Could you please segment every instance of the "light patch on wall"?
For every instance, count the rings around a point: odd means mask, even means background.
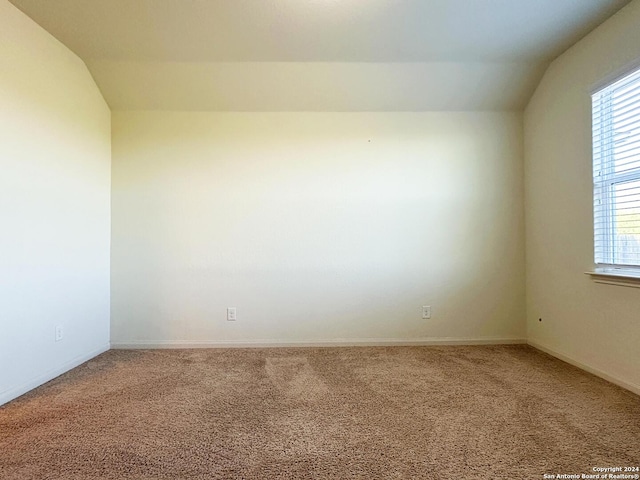
[[[520,121],[516,114],[377,114],[145,113],[125,112],[114,115],[113,224],[112,261],[114,342],[159,341],[314,341],[333,339],[454,337],[459,338],[522,338],[523,282]],[[230,304],[242,310],[242,318],[230,326],[222,314]],[[426,323],[419,312],[427,297],[439,315]]]

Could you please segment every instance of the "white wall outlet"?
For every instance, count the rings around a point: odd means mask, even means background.
[[[58,342],[62,340],[64,336],[64,333],[63,326],[59,325],[58,324],[55,328],[55,341]]]
[[[236,321],[237,315],[236,311],[236,307],[228,307],[227,310],[227,321]]]
[[[422,309],[422,318],[425,319],[430,319],[431,317],[431,306],[423,306]]]

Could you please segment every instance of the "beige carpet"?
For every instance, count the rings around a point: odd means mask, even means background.
[[[429,347],[111,351],[0,408],[0,479],[295,479],[542,479],[544,474],[591,474],[593,467],[640,465],[640,397],[525,346],[475,347]]]

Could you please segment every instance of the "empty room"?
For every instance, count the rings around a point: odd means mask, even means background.
[[[0,0],[0,480],[87,479],[640,479],[640,0]]]

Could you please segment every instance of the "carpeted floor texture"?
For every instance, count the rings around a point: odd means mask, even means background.
[[[640,397],[526,346],[382,347],[274,349],[227,349],[110,351],[0,408],[0,479],[26,479],[408,479],[544,479],[544,474],[567,475],[595,474],[594,468],[640,466]]]

